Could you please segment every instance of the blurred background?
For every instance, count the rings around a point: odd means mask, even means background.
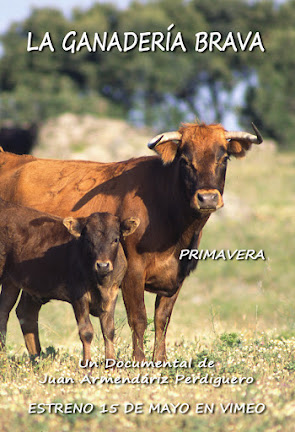
[[[11,0],[1,11],[0,102],[0,145],[15,152],[29,152],[41,157],[88,159],[104,161],[119,160],[151,153],[145,145],[153,135],[162,131],[177,129],[181,123],[197,119],[207,122],[221,122],[227,130],[241,128],[251,132],[250,122],[254,121],[264,135],[265,143],[254,147],[244,160],[230,161],[227,177],[224,208],[212,216],[205,228],[201,249],[247,249],[264,250],[266,261],[203,261],[186,282],[175,308],[167,340],[179,339],[180,332],[191,340],[212,331],[273,331],[290,337],[295,335],[295,277],[294,266],[295,160],[294,149],[295,119],[295,1],[255,0],[169,0],[110,2],[78,1],[72,0],[25,2]],[[86,30],[91,42],[94,33],[161,31],[165,34],[171,23],[175,24],[172,35],[181,30],[188,52],[140,52],[136,49],[123,54],[114,49],[109,52],[89,52],[85,49],[73,54],[61,50],[61,40],[71,29],[78,32],[77,41]],[[240,32],[246,37],[249,31],[260,32],[266,51],[255,50],[236,53],[232,50],[198,53],[194,51],[195,34],[199,31]],[[41,316],[42,337],[47,343],[79,343],[72,311],[68,305],[67,325],[59,319],[66,306],[59,301],[46,306]],[[56,51],[27,52],[27,36],[29,31],[34,32],[34,46],[40,43],[46,30],[50,32]],[[124,322],[123,336],[131,338],[121,297],[116,313],[118,327]],[[9,340],[23,344],[18,324],[13,316],[9,327],[19,334]],[[153,317],[154,296],[147,295],[148,315]]]
[[[240,0],[173,0],[97,2],[86,0],[81,7],[76,0],[48,0],[25,2],[13,0],[1,11],[0,32],[0,109],[1,145],[13,145],[13,151],[28,152],[38,144],[52,149],[53,143],[45,138],[53,133],[51,127],[43,129],[54,118],[55,132],[54,141],[61,157],[68,156],[65,141],[70,140],[76,153],[83,153],[85,145],[90,147],[96,130],[106,129],[103,122],[94,122],[100,118],[116,119],[113,129],[123,130],[127,123],[136,128],[136,136],[143,133],[144,139],[154,132],[178,128],[180,123],[199,119],[206,122],[222,122],[227,129],[249,129],[250,121],[254,121],[265,136],[274,140],[283,148],[292,148],[295,128],[295,87],[294,76],[295,56],[291,50],[295,45],[295,1],[264,0],[260,1]],[[162,31],[166,36],[168,25],[175,23],[172,36],[181,31],[187,49],[186,53],[179,49],[173,52],[139,52],[135,49],[126,53],[113,49],[109,52],[88,52],[85,48],[74,54],[62,51],[61,44],[64,36],[71,30],[77,30],[77,42],[85,30],[92,42],[94,32],[111,34],[116,30],[121,36],[125,32]],[[195,33],[201,31],[217,31],[225,36],[230,32],[241,32],[245,39],[249,31],[260,32],[266,51],[255,50],[236,53],[230,48],[223,52],[218,51],[199,53],[194,51]],[[28,31],[34,32],[33,46],[40,44],[45,32],[49,31],[56,50],[53,54],[50,50],[27,52]],[[113,148],[113,158],[120,158],[122,154],[115,151],[122,143],[111,138],[109,143]],[[153,132],[137,131],[145,127],[153,128]],[[73,143],[73,137],[76,133],[80,137]],[[73,116],[59,117],[68,112]],[[103,158],[102,151],[96,157]],[[22,148],[16,149],[18,141]],[[95,157],[92,150],[89,155]]]

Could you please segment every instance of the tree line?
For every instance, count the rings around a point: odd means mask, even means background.
[[[294,76],[295,56],[291,48],[295,46],[295,0],[280,2],[273,0],[252,1],[244,0],[154,0],[150,1],[133,1],[123,10],[110,3],[96,3],[86,11],[75,7],[67,18],[60,10],[48,8],[34,8],[27,19],[12,24],[0,38],[3,53],[0,59],[0,114],[2,120],[9,119],[16,124],[24,122],[39,122],[66,111],[126,118],[137,124],[151,125],[155,128],[174,128],[182,121],[198,120],[209,122],[223,122],[229,113],[235,113],[242,127],[249,127],[249,122],[253,120],[266,136],[273,138],[281,145],[293,146],[292,135],[295,131],[295,85]],[[67,33],[75,31],[77,43],[85,31],[91,42],[96,32],[102,37],[104,32],[121,36],[128,32],[136,34],[148,32],[166,35],[163,46],[167,43],[168,34],[172,39],[180,31],[186,49],[144,51],[136,49],[120,52],[115,46],[109,50],[88,50],[85,42],[83,49],[73,53],[64,50],[60,43]],[[250,32],[259,34],[265,50],[257,49],[234,50],[229,45],[223,52],[217,49],[195,52],[195,33],[202,32],[213,35],[216,41],[220,34],[223,41],[229,33],[242,35],[243,41]],[[34,45],[39,46],[48,30],[55,49],[53,53],[47,46],[41,51],[27,51],[29,31],[33,36]],[[174,28],[167,30],[172,23]]]

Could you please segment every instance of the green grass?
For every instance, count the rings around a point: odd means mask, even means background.
[[[58,302],[52,302],[42,308],[40,319],[41,343],[46,354],[34,365],[27,358],[18,322],[13,311],[9,323],[7,352],[0,354],[0,423],[3,431],[98,431],[120,431],[124,429],[168,432],[189,431],[221,431],[274,432],[295,430],[295,350],[295,273],[294,269],[295,255],[295,155],[263,151],[255,147],[243,161],[230,161],[225,189],[229,194],[225,207],[234,196],[241,203],[235,215],[214,215],[204,229],[200,249],[247,249],[264,250],[266,260],[233,261],[213,260],[200,261],[197,270],[186,280],[175,306],[167,338],[168,356],[169,360],[194,358],[194,363],[206,357],[216,363],[212,370],[203,369],[200,373],[226,377],[241,376],[255,377],[255,383],[248,385],[225,386],[173,384],[177,369],[162,370],[162,374],[169,377],[169,385],[99,385],[79,384],[43,385],[38,382],[47,373],[53,376],[71,376],[78,380],[87,373],[78,366],[82,351],[71,306]],[[215,403],[215,414],[195,414],[192,408],[188,414],[124,414],[121,409],[125,402],[143,403],[146,411],[150,403],[187,403],[194,407],[196,403]],[[92,414],[54,414],[28,415],[29,402],[92,402],[97,407]],[[121,294],[116,308],[117,352],[120,359],[131,359],[131,338]],[[221,414],[219,406],[230,402],[237,403],[263,403],[268,407],[263,414]],[[103,360],[103,343],[98,319],[92,318],[96,333],[92,351],[94,360]],[[145,339],[147,357],[151,358],[154,334],[151,319]],[[121,404],[118,414],[100,414],[99,407],[103,404]],[[135,376],[141,371],[126,369],[108,372],[112,376]],[[145,297],[149,319],[153,317],[154,296],[147,293]],[[188,376],[200,372],[196,366],[183,372]],[[104,369],[94,369],[92,376],[105,375]],[[157,376],[158,370],[150,370],[140,372]]]

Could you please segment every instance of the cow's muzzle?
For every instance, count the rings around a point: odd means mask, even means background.
[[[222,197],[219,191],[215,189],[210,189],[208,190],[204,189],[200,189],[198,190],[197,190],[193,198],[193,204],[194,206],[199,212],[204,213],[211,213],[217,210],[223,206],[224,205]]]

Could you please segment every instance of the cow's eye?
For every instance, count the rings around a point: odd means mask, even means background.
[[[216,163],[218,165],[222,165],[226,166],[228,160],[230,160],[230,156],[228,155],[226,155],[226,156],[221,159],[223,160],[219,159]]]
[[[112,241],[113,244],[117,244],[119,242],[119,238],[118,237],[116,238]]]

